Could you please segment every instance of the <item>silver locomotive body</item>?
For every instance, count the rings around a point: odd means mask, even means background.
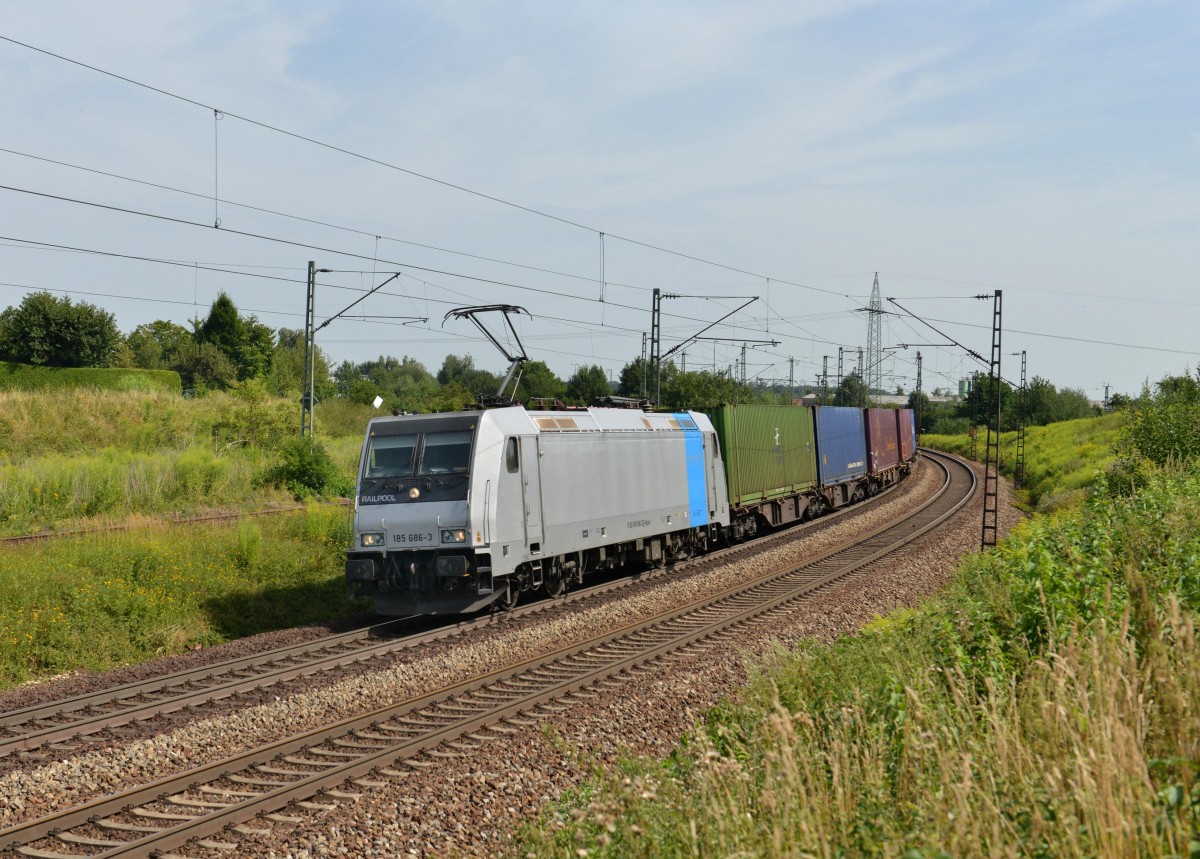
[[[353,543],[345,571],[352,595],[372,598],[378,612],[390,615],[440,614],[476,611],[496,602],[510,605],[521,591],[541,590],[555,595],[588,573],[634,561],[653,565],[701,551],[723,537],[729,518],[725,474],[714,430],[706,415],[689,412],[663,414],[624,409],[537,412],[511,406],[483,411],[372,419],[364,446],[354,513]]]

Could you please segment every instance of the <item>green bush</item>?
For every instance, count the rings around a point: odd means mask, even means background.
[[[0,390],[19,390],[28,391],[73,388],[90,388],[115,391],[161,391],[177,395],[181,393],[181,381],[178,373],[166,370],[148,370],[125,368],[70,368],[35,366],[7,362],[0,364]]]
[[[330,456],[323,444],[306,437],[293,436],[285,439],[278,446],[279,462],[262,473],[259,479],[261,483],[285,486],[298,500],[315,495],[349,495],[352,491],[352,483],[341,471]]]

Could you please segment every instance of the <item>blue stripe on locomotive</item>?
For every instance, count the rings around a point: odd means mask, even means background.
[[[708,507],[708,498],[704,455],[703,436],[690,414],[684,412],[673,415],[684,431],[685,445],[685,459],[687,472],[688,492],[689,527],[697,527],[709,524]]]

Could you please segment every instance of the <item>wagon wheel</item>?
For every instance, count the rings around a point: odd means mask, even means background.
[[[561,568],[556,566],[548,572],[543,585],[544,593],[551,598],[556,598],[562,596],[567,591],[567,580]]]
[[[511,611],[517,604],[519,596],[519,590],[517,585],[512,576],[506,576],[503,581],[502,588],[496,598],[494,605],[496,611],[501,612]]]

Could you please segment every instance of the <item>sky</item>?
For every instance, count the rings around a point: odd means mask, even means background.
[[[852,370],[868,340],[866,310],[876,273],[881,287],[884,384],[912,391],[920,351],[924,391],[954,387],[991,355],[995,292],[1000,291],[1002,375],[1017,383],[1024,350],[1029,373],[1097,400],[1198,366],[1200,240],[1200,4],[1186,0],[1039,2],[792,0],[788,2],[270,2],[0,2],[0,309],[44,289],[112,311],[122,332],[159,318],[187,325],[223,291],[269,327],[303,328],[308,260],[318,265],[315,320],[320,325],[387,279],[389,283],[319,330],[316,343],[336,362],[409,355],[436,372],[447,354],[472,355],[477,366],[501,372],[507,363],[467,320],[443,318],[455,307],[502,303],[525,308],[515,325],[527,353],[564,377],[595,363],[613,376],[642,352],[655,287],[678,297],[662,299],[662,351],[692,369],[728,370],[744,357],[748,378],[812,383],[824,368]]]

